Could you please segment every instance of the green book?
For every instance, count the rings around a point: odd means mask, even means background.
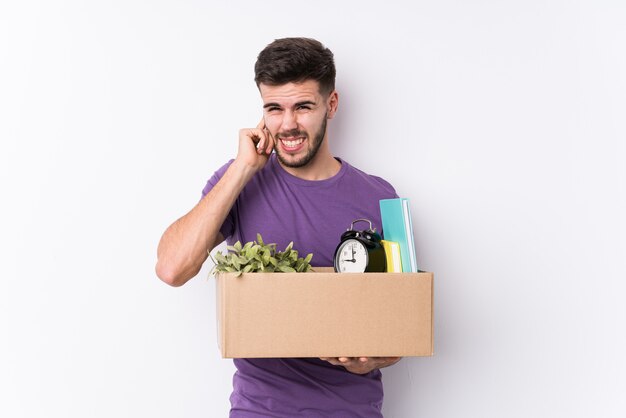
[[[418,270],[411,218],[408,199],[404,198],[397,198],[393,199],[384,199],[379,201],[382,221],[382,228],[383,238],[388,241],[397,242],[400,247],[402,270],[404,272],[418,272]]]

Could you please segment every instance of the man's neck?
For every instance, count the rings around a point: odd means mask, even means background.
[[[336,175],[339,171],[341,167],[341,163],[331,155],[328,149],[324,150],[320,149],[314,159],[309,162],[306,166],[294,168],[295,167],[288,167],[279,162],[285,171],[294,176],[304,180],[316,181],[330,178]]]

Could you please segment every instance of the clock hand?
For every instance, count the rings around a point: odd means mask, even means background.
[[[341,261],[345,261],[355,263],[356,261],[357,260],[353,258],[351,259],[344,259]]]

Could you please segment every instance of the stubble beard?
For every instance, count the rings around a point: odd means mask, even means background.
[[[299,160],[293,161],[288,160],[281,152],[277,150],[277,157],[281,164],[290,168],[297,168],[304,167],[312,161],[317,154],[321,146],[326,133],[327,121],[327,116],[326,114],[320,127],[320,128],[313,139],[312,147],[308,149],[307,153]],[[302,136],[303,134],[307,136],[307,140],[309,139],[305,132],[295,131],[291,131],[288,136]]]

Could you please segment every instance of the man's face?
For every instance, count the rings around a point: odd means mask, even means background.
[[[295,168],[304,166],[314,159],[325,137],[327,119],[333,118],[336,107],[336,92],[332,92],[328,97],[322,96],[319,91],[319,82],[312,80],[308,80],[301,83],[289,83],[277,86],[270,86],[261,83],[259,87],[263,101],[264,117],[266,127],[274,138],[276,143],[275,148],[279,161],[285,166]]]

